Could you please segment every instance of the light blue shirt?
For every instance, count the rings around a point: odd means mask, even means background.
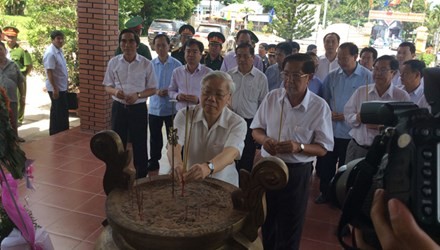
[[[308,85],[308,89],[317,95],[321,97],[322,97],[322,87],[323,83],[322,82],[318,77],[314,76],[313,77],[309,82]]]
[[[357,63],[355,71],[348,77],[341,68],[333,71],[328,74],[323,83],[323,97],[331,108],[332,112],[340,113],[344,113],[344,107],[357,88],[368,84],[373,83],[372,74],[369,70]],[[344,121],[333,121],[334,138],[351,139],[349,132],[352,128]]]
[[[268,85],[269,91],[283,86],[281,84],[283,81],[278,64],[277,63],[272,65],[267,68],[265,73],[268,81]]]
[[[168,56],[167,60],[164,64],[160,61],[158,57],[152,60],[153,67],[157,80],[158,84],[157,89],[160,90],[164,89],[168,89],[169,85],[170,85],[172,73],[174,69],[182,65],[179,61],[172,57]],[[170,100],[169,96],[162,97],[157,95],[150,96],[149,107],[149,114],[157,116],[172,116],[175,112],[175,108],[173,111],[172,103],[168,100]]]

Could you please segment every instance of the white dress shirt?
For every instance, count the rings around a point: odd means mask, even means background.
[[[208,125],[204,117],[202,106],[198,105],[189,108],[189,117],[193,116],[192,129],[188,128],[188,133],[191,129],[191,133],[187,166],[190,167],[198,163],[204,163],[212,159],[227,147],[232,147],[236,148],[241,156],[247,131],[247,127],[246,123],[243,119],[228,108],[224,108],[219,118],[209,130]],[[232,184],[238,187],[238,173],[236,169],[235,162],[229,165],[219,172],[214,173],[212,177]],[[175,127],[178,133],[178,143],[183,146],[185,142],[185,131],[186,109],[181,109],[176,115],[174,122]],[[187,125],[190,126],[191,122]],[[236,160],[240,158],[239,156]]]
[[[324,100],[309,90],[308,89],[303,100],[299,105],[292,107],[286,95],[286,91],[283,87],[269,92],[259,108],[250,127],[253,129],[259,128],[265,130],[267,136],[273,139],[277,140],[280,133],[280,141],[292,140],[299,143],[308,144],[319,144],[328,151],[333,150],[334,143],[330,108]],[[315,161],[316,157],[301,153],[289,154],[277,154],[276,156],[280,158],[287,163],[302,163]],[[266,157],[270,155],[263,146],[261,152],[262,156]]]
[[[68,73],[66,61],[64,56],[62,50],[57,48],[55,45],[51,44],[46,50],[43,57],[43,63],[45,70],[51,69],[53,74],[53,78],[54,82],[51,84],[47,76],[46,82],[46,89],[49,91],[53,91],[53,87],[52,84],[54,84],[58,87],[59,91],[66,91],[68,87]]]
[[[187,65],[183,65],[175,69],[172,74],[171,81],[169,88],[169,98],[176,99],[179,94],[182,93],[188,95],[194,95],[200,98],[201,90],[201,82],[205,75],[212,71],[211,69],[199,63],[198,67],[196,69],[193,73],[189,72],[187,68]],[[178,101],[176,105],[176,111],[186,107],[189,104],[186,102]],[[194,103],[189,105],[195,105]]]
[[[331,62],[329,61],[325,55],[323,55],[319,57],[319,65],[317,70],[315,74],[314,75],[318,77],[321,81],[324,81],[327,75],[334,70],[338,69],[341,66],[339,66],[337,57]]]
[[[235,68],[229,71],[228,74],[231,75],[236,87],[236,89],[232,95],[232,99],[231,104],[233,111],[245,119],[249,119],[253,118],[259,106],[268,92],[268,82],[265,74],[253,66],[250,72],[244,75],[239,71],[237,66]]]
[[[346,104],[344,108],[344,115],[348,124],[352,127],[349,133],[354,140],[361,146],[370,146],[375,138],[379,133],[379,129],[369,129],[366,124],[361,123],[356,120],[356,116],[360,111],[362,103],[369,101],[410,101],[410,98],[407,92],[403,90],[398,88],[392,84],[382,96],[379,96],[374,83],[368,85],[359,87],[353,94]]]
[[[127,94],[142,92],[146,89],[157,88],[157,82],[151,61],[142,56],[137,53],[135,60],[131,62],[127,62],[124,58],[122,53],[112,58],[108,63],[107,69],[103,81],[103,85],[115,88],[122,91]],[[112,94],[113,99],[121,103],[126,104],[126,101],[118,98]],[[146,102],[147,98],[139,98],[134,104]]]

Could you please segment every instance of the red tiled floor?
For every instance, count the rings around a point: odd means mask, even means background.
[[[25,190],[24,186],[21,182],[20,193],[22,200],[26,199],[38,223],[44,227],[49,232],[55,248],[65,250],[76,249],[80,250],[87,249],[93,249],[94,243],[102,231],[101,223],[105,216],[105,196],[102,189],[102,179],[106,166],[90,152],[89,145],[91,134],[81,132],[78,127],[71,130],[49,137],[21,145],[28,158],[34,159],[34,184],[36,191]],[[336,227],[339,217],[339,211],[327,205],[315,205],[313,199],[319,194],[317,178],[312,178],[311,185],[311,190],[303,236],[301,243],[301,249],[309,250],[316,249],[327,250],[340,249],[335,234]]]

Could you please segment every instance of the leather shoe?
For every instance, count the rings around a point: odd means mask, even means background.
[[[328,200],[326,196],[321,193],[320,194],[317,198],[316,198],[314,202],[316,203],[314,204],[321,204],[328,203]]]

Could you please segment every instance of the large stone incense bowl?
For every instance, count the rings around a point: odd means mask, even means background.
[[[257,238],[258,228],[263,224],[265,216],[265,190],[275,190],[283,188],[287,182],[287,167],[279,158],[273,157],[265,158],[255,165],[251,173],[243,170],[240,174],[240,188],[219,180],[208,178],[203,181],[186,183],[183,192],[181,186],[173,183],[170,175],[134,180],[134,173],[127,167],[132,159],[129,152],[124,150],[119,136],[112,131],[104,131],[95,135],[91,141],[91,149],[96,156],[105,162],[107,167],[103,182],[104,189],[107,195],[106,208],[106,213],[108,225],[103,233],[109,236],[100,238],[94,249],[249,249]]]

